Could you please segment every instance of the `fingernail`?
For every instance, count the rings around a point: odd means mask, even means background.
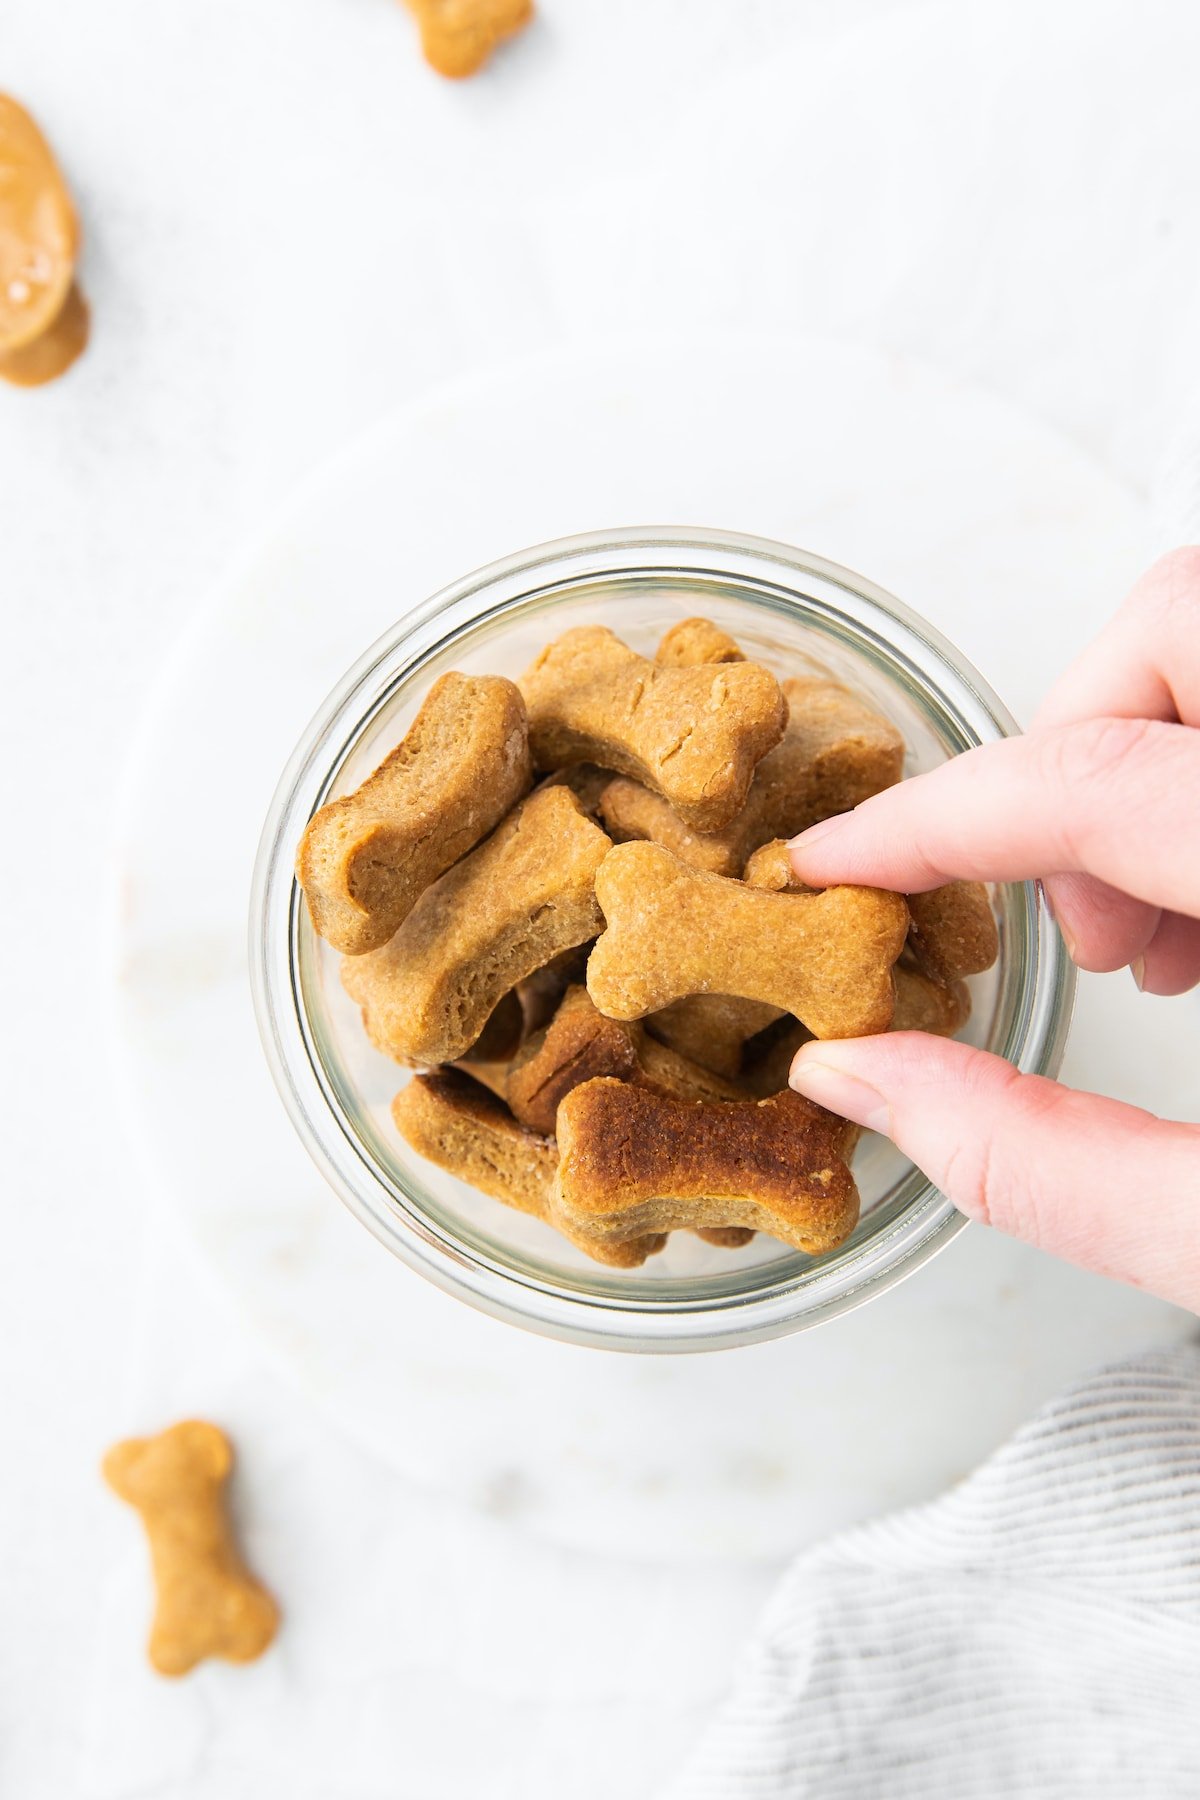
[[[1132,960],[1129,966],[1131,974],[1138,991],[1145,992],[1145,960],[1144,955],[1139,955]]]
[[[808,848],[833,835],[842,827],[843,821],[840,816],[835,816],[816,824],[788,841],[788,849]]]
[[[792,1088],[815,1103],[864,1127],[887,1136],[892,1134],[891,1109],[883,1094],[870,1084],[823,1063],[801,1056],[793,1064],[789,1079]]]

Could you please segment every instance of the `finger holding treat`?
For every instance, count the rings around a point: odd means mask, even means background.
[[[602,862],[595,888],[607,924],[588,962],[588,989],[599,1009],[615,1018],[640,1018],[685,995],[718,992],[761,1001],[795,1016],[819,1037],[849,1037],[887,1030],[895,1004],[891,971],[904,944],[910,918],[902,896],[875,889],[841,887],[808,896],[758,891],[740,882],[691,869],[655,844],[631,843],[616,846]]]

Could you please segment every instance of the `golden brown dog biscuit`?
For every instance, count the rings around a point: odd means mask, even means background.
[[[615,841],[643,839],[660,843],[694,866],[725,875],[740,875],[751,853],[769,839],[794,835],[834,813],[845,811],[901,778],[904,744],[895,728],[839,683],[821,677],[802,677],[783,682],[789,722],[783,739],[758,765],[743,808],[722,831],[692,829],[688,821],[658,795],[627,779],[614,779],[604,791],[600,817]]]
[[[362,1007],[366,1029],[373,1042],[388,1053],[422,1065],[454,1062],[467,1054],[502,995],[562,951],[593,937],[602,921],[594,893],[594,876],[611,844],[603,832],[582,814],[573,795],[563,786],[533,794],[512,811],[486,841],[425,890],[395,936],[383,948],[343,964],[343,983]]]
[[[780,1009],[758,1001],[727,994],[706,993],[686,996],[644,1017],[646,1032],[685,1058],[731,1081],[740,1076],[746,1044],[780,1017]]]
[[[896,999],[891,1030],[923,1030],[937,1035],[952,1036],[967,1022],[971,1008],[969,989],[960,981],[940,982],[911,965],[913,930],[911,924],[906,946],[893,971]],[[786,840],[775,839],[755,852],[747,862],[744,878],[746,884],[778,892],[809,894],[814,891],[799,880],[793,869]],[[976,904],[974,895],[963,905],[950,904],[950,916],[960,918]],[[933,943],[946,942],[952,948],[961,940],[953,931],[939,939],[936,916]],[[784,1052],[776,1051],[771,1068],[761,1071],[759,1079],[772,1079]],[[972,939],[964,933],[968,947],[980,948],[984,933],[976,933]],[[987,908],[986,892],[980,888],[983,904]],[[921,896],[928,901],[935,896]]]
[[[577,627],[547,646],[519,682],[528,708],[531,744],[537,766],[552,769],[586,760],[635,778],[667,799],[691,829],[713,831],[724,828],[743,805],[757,764],[782,737],[787,711],[777,681],[763,666],[748,662],[668,669],[638,656],[605,627]]]
[[[506,679],[447,673],[435,683],[403,741],[355,792],[321,808],[306,827],[297,858],[297,873],[316,931],[345,954],[360,955],[378,948],[394,935],[424,890],[487,835],[531,785],[531,768],[523,700],[514,685]]]
[[[596,893],[607,923],[588,964],[588,988],[597,1007],[612,1018],[640,1018],[687,994],[728,993],[764,1002],[800,1019],[819,1038],[847,1037],[887,1030],[895,1003],[891,970],[902,949],[909,921],[903,897],[875,889],[838,886],[813,895],[776,894],[688,867],[657,844],[627,843],[610,850],[596,878]]]
[[[555,1142],[521,1127],[501,1100],[455,1070],[441,1070],[426,1076],[416,1076],[397,1096],[392,1105],[393,1120],[403,1139],[421,1156],[506,1205],[554,1225],[594,1259],[616,1267],[637,1267],[662,1248],[666,1240],[663,1234],[615,1234],[602,1242],[592,1234],[578,1234],[552,1216],[551,1199],[558,1158]]]
[[[74,278],[80,239],[78,217],[66,182],[46,139],[29,113],[14,98],[0,93],[0,378],[20,387],[37,387],[65,373],[86,346],[89,332],[89,309]]]
[[[476,74],[502,42],[520,32],[534,16],[533,0],[407,0],[419,24],[423,52],[430,66],[444,76],[458,80]]]
[[[692,667],[700,665],[739,662],[746,660],[735,640],[712,622],[702,617],[693,617],[681,621],[667,630],[657,649],[654,660],[664,667]]]
[[[757,1233],[753,1227],[731,1226],[727,1227],[693,1227],[694,1235],[713,1246],[728,1249],[737,1249],[742,1248],[752,1241]]]
[[[998,957],[999,945],[997,928],[985,885],[971,881],[956,881],[928,892],[907,896],[912,922],[907,943],[919,970],[944,986],[990,968]]]
[[[820,1254],[845,1241],[858,1219],[859,1196],[844,1156],[854,1131],[845,1122],[788,1091],[768,1100],[731,1103],[682,1103],[625,1082],[600,1077],[573,1089],[558,1108],[559,1168],[551,1204],[555,1220],[603,1243],[610,1237],[682,1228],[762,1230],[809,1254]]]
[[[530,1040],[511,1065],[506,1088],[507,1103],[520,1123],[547,1136],[554,1134],[558,1103],[574,1086],[600,1075],[639,1081],[675,1098],[737,1101],[744,1096],[732,1085],[647,1036],[638,1024],[610,1020],[596,1010],[584,986],[570,988],[550,1025]]]
[[[569,988],[583,982],[593,939],[562,953],[518,983],[515,991],[522,1010],[524,1022],[524,1037],[528,1039],[547,1025],[553,1017]]]
[[[259,1657],[275,1636],[279,1616],[274,1600],[246,1568],[236,1548],[225,1504],[224,1487],[234,1461],[229,1441],[214,1424],[188,1420],[149,1438],[125,1440],[108,1451],[101,1468],[111,1490],[139,1511],[149,1544],[156,1591],[156,1607],[148,1647],[149,1662],[163,1675],[183,1675],[208,1656],[243,1663]]]

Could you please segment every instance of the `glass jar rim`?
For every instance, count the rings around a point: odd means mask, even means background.
[[[576,1343],[636,1351],[696,1351],[759,1341],[815,1325],[884,1292],[943,1248],[967,1222],[932,1184],[883,1232],[865,1241],[849,1259],[776,1281],[759,1292],[665,1300],[632,1292],[621,1298],[515,1271],[411,1209],[403,1209],[344,1121],[308,1026],[296,961],[301,895],[293,874],[294,847],[352,747],[401,681],[448,643],[542,593],[569,591],[599,580],[646,579],[685,588],[689,580],[728,578],[793,610],[836,618],[877,651],[895,680],[935,690],[961,730],[962,747],[1014,734],[1018,725],[979,674],[939,632],[877,584],[817,555],[763,538],[703,529],[630,528],[572,536],[515,553],[464,576],[411,610],[367,650],[332,691],[301,737],[281,777],[264,825],[252,883],[249,929],[251,987],[259,1032],[275,1084],[301,1140],[330,1185],[359,1220],[404,1262],[438,1286],[497,1318]],[[1020,1030],[1011,1059],[1023,1071],[1054,1075],[1062,1061],[1074,990],[1074,971],[1040,890],[1028,883],[1032,952],[1024,972]]]

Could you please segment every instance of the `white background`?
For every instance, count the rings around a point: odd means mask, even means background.
[[[346,1796],[651,1792],[694,1735],[773,1576],[770,1568],[706,1569],[702,1579],[552,1551],[399,1490],[279,1382],[133,1176],[109,1087],[104,873],[113,798],[132,725],[161,658],[240,539],[304,472],[350,434],[450,374],[612,329],[723,325],[819,331],[917,355],[1026,405],[1146,493],[1159,492],[1197,375],[1200,179],[1195,9],[1179,5],[918,5],[889,0],[545,0],[545,19],[483,79],[465,88],[440,84],[418,61],[409,20],[390,0],[7,0],[0,26],[0,82],[38,115],[72,177],[83,215],[95,341],[72,377],[43,393],[0,392],[0,723],[9,771],[2,894],[7,969],[4,1056],[3,1459],[0,1504],[0,1791],[6,1795]],[[105,1443],[145,1423],[149,1406],[229,1418],[255,1450],[251,1526],[279,1592],[305,1596],[277,1653],[251,1672],[207,1671],[184,1692],[145,1680],[115,1710],[103,1676],[141,1634],[144,1595],[110,1577],[130,1552],[128,1523],[92,1474]],[[342,1545],[375,1534],[376,1577],[347,1592]],[[624,1643],[619,1671],[597,1669],[591,1642]],[[321,1471],[320,1515],[305,1500]]]

